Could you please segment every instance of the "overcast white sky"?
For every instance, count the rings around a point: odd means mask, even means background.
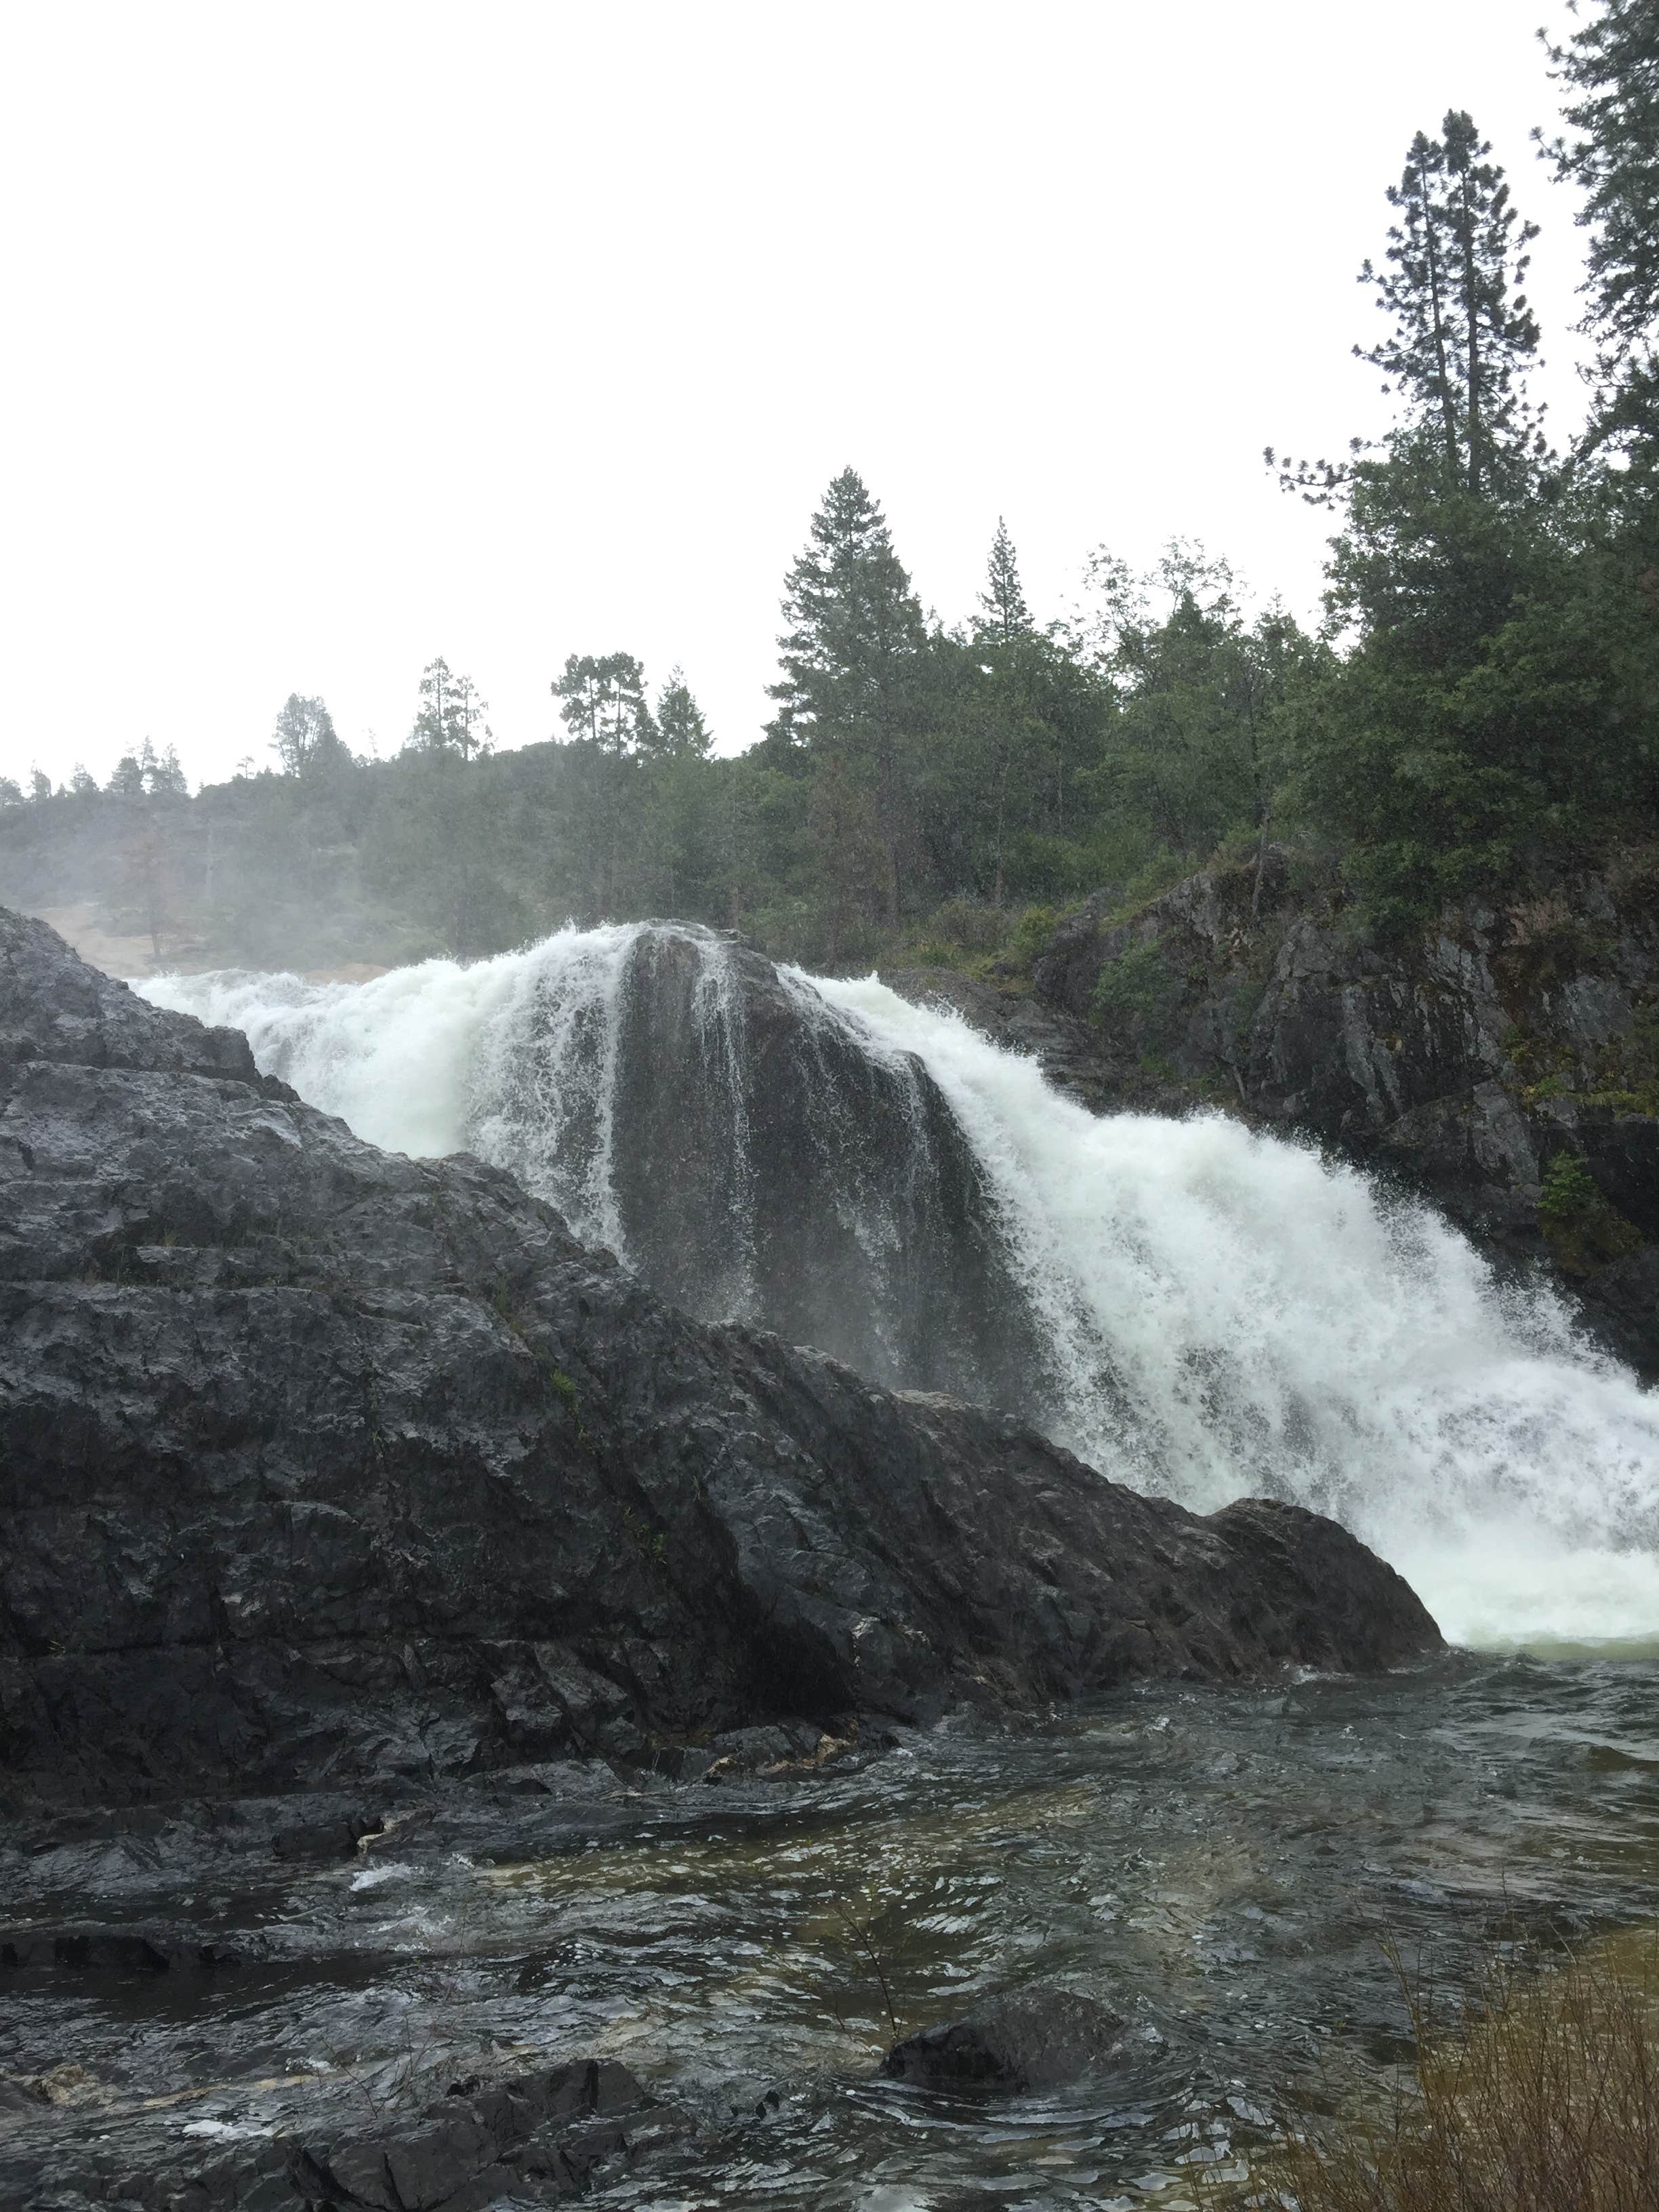
[[[1527,139],[1556,106],[1533,24],[1564,20],[1560,0],[1029,0],[1018,10],[978,0],[764,0],[188,4],[0,0],[0,615],[7,635],[0,772],[108,768],[144,735],[176,744],[194,781],[264,751],[274,713],[291,689],[325,696],[348,743],[394,750],[409,727],[421,665],[439,652],[479,682],[501,745],[550,733],[550,680],[570,651],[634,650],[655,685],[680,661],[727,750],[752,740],[765,716],[781,580],[827,480],[850,460],[884,502],[923,599],[951,620],[969,610],[998,514],[1006,514],[1039,616],[1060,612],[1093,544],[1147,560],[1172,532],[1201,536],[1260,584],[1313,604],[1324,523],[1271,486],[1261,447],[1335,448],[1382,404],[1347,349],[1376,319],[1353,273],[1383,243],[1384,198],[1413,132],[1467,105],[1510,167],[1522,208],[1544,222],[1533,292],[1546,318],[1559,422],[1577,406],[1567,339],[1580,237]]]

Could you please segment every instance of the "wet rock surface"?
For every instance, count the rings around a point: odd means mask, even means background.
[[[914,1055],[876,1054],[813,992],[738,939],[721,939],[713,958],[708,933],[665,927],[640,933],[622,981],[612,1113],[624,1135],[611,1169],[627,1249],[638,1273],[666,1298],[709,1319],[746,1311],[792,1342],[817,1346],[877,1382],[934,1391],[1034,1416],[1041,1357],[1028,1305],[1009,1273],[983,1175],[937,1085]]]
[[[125,2165],[118,2152],[77,2163],[72,2154],[20,2181],[28,2191],[32,2212],[75,2212],[78,2206],[121,2205],[159,2212],[479,2212],[504,2200],[541,2206],[586,2194],[596,2180],[634,2172],[696,2132],[691,2116],[653,2097],[626,2068],[613,2061],[586,2060],[491,2083],[461,2081],[419,2112],[366,2127],[317,2136],[273,2134],[261,2142],[240,2141],[234,2123],[198,2122],[165,2167]]]
[[[1101,2001],[1067,1989],[1041,1984],[995,1996],[965,2018],[942,2023],[896,2042],[882,2063],[885,2076],[916,2086],[983,2094],[1018,2094],[1054,2088],[1125,2063],[1126,2021]]]
[[[1398,1576],[1335,1526],[1288,1507],[1204,1518],[1109,1484],[1020,1425],[940,1397],[883,1392],[829,1358],[757,1330],[700,1325],[647,1292],[496,1169],[379,1153],[256,1071],[239,1038],[150,1008],[82,965],[42,923],[0,919],[0,1450],[8,1541],[0,1571],[0,1746],[14,1802],[426,1781],[599,1753],[636,1759],[728,1729],[794,1718],[834,1735],[848,1714],[921,1717],[961,1700],[1024,1708],[1152,1673],[1231,1676],[1291,1663],[1375,1667],[1433,1647],[1435,1628]],[[343,1853],[343,1827],[308,1840],[287,1821],[296,1856]]]

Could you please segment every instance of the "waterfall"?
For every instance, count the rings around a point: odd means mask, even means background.
[[[670,1296],[707,1316],[755,1320],[835,1352],[881,1381],[950,1389],[1022,1413],[1115,1479],[1176,1494],[1200,1510],[1252,1492],[1292,1497],[1344,1520],[1407,1573],[1453,1638],[1480,1644],[1659,1634],[1659,1401],[1576,1336],[1564,1306],[1545,1291],[1501,1287],[1469,1244],[1431,1208],[1391,1198],[1362,1173],[1220,1116],[1092,1115],[951,1012],[913,1006],[876,982],[813,980],[690,927],[632,924],[579,932],[467,969],[437,961],[354,987],[245,974],[162,978],[143,988],[154,1000],[246,1030],[259,1063],[380,1146],[427,1155],[467,1148],[503,1165]]]

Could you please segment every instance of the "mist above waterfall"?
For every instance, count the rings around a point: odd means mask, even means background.
[[[967,1395],[1023,1413],[1109,1475],[1206,1509],[1252,1492],[1289,1496],[1342,1518],[1403,1570],[1454,1638],[1473,1642],[1649,1635],[1659,1631],[1659,1407],[1625,1371],[1585,1346],[1553,1297],[1498,1284],[1469,1244],[1429,1208],[1390,1198],[1363,1174],[1222,1117],[1092,1116],[951,1013],[910,1006],[878,983],[813,981],[701,930],[631,924],[559,934],[529,950],[466,968],[435,961],[355,987],[241,973],[157,980],[145,996],[246,1031],[260,1065],[380,1146],[424,1155],[468,1148],[507,1168],[664,1292],[705,1316],[753,1321],[832,1351],[879,1381]]]

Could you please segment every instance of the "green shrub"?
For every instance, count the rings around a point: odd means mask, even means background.
[[[1170,1041],[1184,996],[1184,980],[1171,969],[1155,942],[1133,945],[1103,966],[1094,987],[1093,1003],[1097,1017],[1106,1023],[1127,1028],[1138,1043],[1147,1048]]]
[[[1602,1194],[1581,1158],[1563,1150],[1553,1159],[1541,1183],[1538,1207],[1541,1231],[1557,1262],[1568,1273],[1585,1273],[1636,1249],[1643,1241],[1640,1233]]]

